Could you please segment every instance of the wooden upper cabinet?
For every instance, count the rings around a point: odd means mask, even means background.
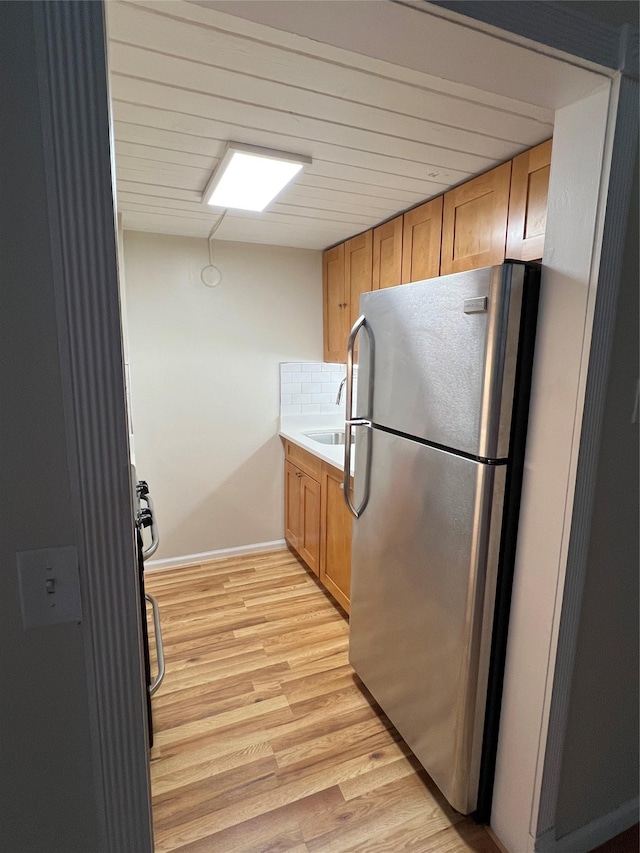
[[[518,260],[537,260],[542,258],[546,225],[549,177],[552,145],[552,139],[547,141],[515,157],[512,162],[512,168],[508,223],[506,257]]]
[[[402,252],[403,230],[403,216],[401,215],[379,226],[373,230],[373,254],[372,277],[372,290],[395,286],[402,283]]]
[[[438,276],[440,272],[440,261],[442,228],[443,198],[441,196],[404,213],[403,221],[402,284]]]
[[[323,311],[324,361],[329,362],[341,362],[345,360],[345,354],[348,319],[348,301],[345,283],[345,243],[323,252]]]
[[[370,230],[347,241],[344,245],[345,290],[348,295],[350,309],[349,313],[348,326],[340,361],[345,361],[346,355],[346,340],[353,324],[359,316],[359,300],[362,293],[372,291],[372,256],[373,232]]]
[[[508,162],[444,194],[441,266],[442,275],[503,263],[505,256],[505,249],[511,173],[511,162]]]

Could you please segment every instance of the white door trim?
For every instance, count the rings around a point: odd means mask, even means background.
[[[638,81],[621,76],[616,82],[614,103],[615,113],[610,122],[610,129],[616,132],[611,141],[610,172],[602,187],[608,190],[601,201],[603,234],[598,266],[598,285],[591,334],[571,526],[568,536],[567,560],[562,593],[562,609],[559,613],[557,652],[552,675],[553,689],[548,699],[549,715],[544,760],[540,767],[541,776],[536,835],[546,834],[554,828],[559,789],[572,679],[576,653],[596,485],[603,419],[628,217],[635,158],[638,144]]]

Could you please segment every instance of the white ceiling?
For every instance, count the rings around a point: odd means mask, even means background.
[[[115,135],[118,206],[125,229],[207,237],[222,213],[202,205],[200,196],[229,139],[312,156],[314,164],[263,214],[228,211],[217,230],[215,238],[321,249],[356,234],[505,160],[552,135],[553,103],[568,95],[554,81],[550,63],[565,64],[542,56],[537,85],[527,90],[536,93],[529,104],[508,95],[514,84],[495,63],[475,60],[483,90],[457,80],[451,64],[473,50],[464,40],[468,31],[457,26],[461,38],[451,39],[452,22],[391,2],[253,2],[195,3],[165,1],[146,3],[108,2],[109,59]],[[433,73],[446,65],[448,80]],[[585,72],[576,68],[586,93]]]

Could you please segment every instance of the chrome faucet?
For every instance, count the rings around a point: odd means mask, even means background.
[[[346,382],[346,375],[341,381],[338,390],[335,405],[339,405],[341,401],[342,393],[344,386]]]

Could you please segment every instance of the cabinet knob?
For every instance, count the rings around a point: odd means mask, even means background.
[[[302,477],[302,472],[297,471],[296,473],[295,471],[295,476],[299,478],[300,477]]]

